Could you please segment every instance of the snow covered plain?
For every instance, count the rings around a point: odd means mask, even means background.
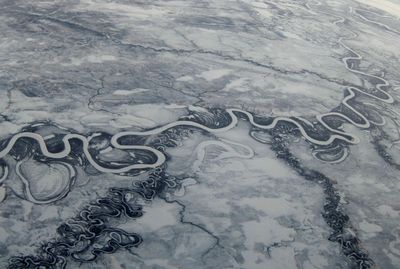
[[[179,1],[100,0],[42,1],[0,0],[0,268],[141,268],[145,269],[174,268],[263,268],[400,268],[400,262],[400,109],[398,104],[400,85],[400,4],[398,0],[256,1],[249,0]]]

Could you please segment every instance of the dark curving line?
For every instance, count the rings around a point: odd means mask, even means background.
[[[165,173],[165,166],[161,166],[150,171],[148,176],[145,180],[132,182],[132,187],[126,188],[110,188],[106,196],[98,199],[81,209],[75,217],[66,221],[57,228],[57,237],[50,241],[44,243],[37,251],[36,255],[27,255],[15,256],[9,259],[8,269],[36,269],[40,268],[53,269],[66,269],[69,259],[83,263],[89,263],[98,259],[101,255],[113,253],[121,249],[125,249],[129,251],[132,248],[137,247],[143,242],[140,234],[132,233],[111,226],[111,220],[116,221],[125,219],[132,220],[139,218],[143,215],[142,205],[138,202],[141,198],[146,201],[151,201],[158,195],[162,193],[165,188],[174,188],[179,187],[178,179]],[[176,147],[178,140],[188,136],[191,131],[180,128],[174,130],[169,130],[157,137],[152,145],[162,151],[167,147]],[[98,244],[105,241],[99,248]]]
[[[325,221],[332,230],[329,240],[340,244],[343,253],[348,259],[350,268],[366,269],[373,268],[375,264],[368,254],[360,245],[360,241],[353,229],[350,223],[350,218],[346,213],[340,202],[341,198],[332,180],[323,174],[315,170],[309,168],[305,166],[292,154],[288,148],[286,139],[279,133],[280,132],[275,130],[270,133],[273,137],[270,145],[271,149],[276,153],[277,158],[281,159],[297,173],[304,178],[317,184],[323,189],[325,197],[325,203],[323,207],[322,215]]]
[[[99,198],[85,207],[73,218],[66,221],[57,228],[57,238],[43,244],[38,251],[37,255],[15,256],[10,259],[8,269],[29,269],[33,268],[62,269],[67,268],[67,260],[71,259],[77,262],[86,263],[96,261],[100,255],[113,253],[121,249],[129,250],[132,248],[137,247],[142,243],[142,239],[139,234],[128,232],[121,229],[110,226],[110,220],[114,220],[131,219],[136,219],[141,217],[144,213],[142,209],[142,205],[137,202],[141,199],[150,201],[162,193],[165,188],[174,188],[178,186],[176,178],[172,177],[165,173],[165,167],[159,167],[150,172],[148,178],[139,182],[133,182],[133,186],[129,188],[111,188],[105,197]],[[103,242],[106,237],[105,243],[99,247],[99,243]]]
[[[127,218],[134,219],[142,216],[143,212],[141,206],[127,201],[126,196],[130,193],[134,193],[131,189],[111,188],[107,196],[96,200],[79,212],[76,217],[67,221],[57,228],[58,238],[50,242],[44,243],[41,247],[37,256],[15,256],[10,259],[8,269],[37,268],[42,268],[55,269],[66,268],[68,257],[78,262],[91,262],[97,259],[99,255],[116,252],[120,248],[130,249],[137,246],[142,242],[142,238],[136,233],[130,233],[120,229],[110,227],[106,223],[111,219],[116,219]],[[100,239],[106,237],[106,241],[100,248],[93,245],[101,243]]]

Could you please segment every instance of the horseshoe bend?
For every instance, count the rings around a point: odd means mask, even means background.
[[[400,77],[400,3],[396,0],[336,0],[328,1],[262,0],[164,1],[108,0],[40,1],[0,0],[0,268],[19,269],[92,269],[188,269],[235,268],[239,269],[400,268],[400,109],[399,105]]]

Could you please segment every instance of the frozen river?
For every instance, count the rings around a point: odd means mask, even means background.
[[[108,0],[36,1],[0,0],[0,268],[165,269],[235,268],[240,269],[400,268],[400,49],[400,2],[396,0],[269,1],[265,0],[164,1]]]

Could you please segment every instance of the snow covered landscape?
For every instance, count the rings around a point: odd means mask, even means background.
[[[44,1],[0,0],[0,268],[55,269],[68,268],[97,269],[179,269],[234,268],[241,269],[400,268],[400,0],[394,0],[166,0],[66,0]]]

